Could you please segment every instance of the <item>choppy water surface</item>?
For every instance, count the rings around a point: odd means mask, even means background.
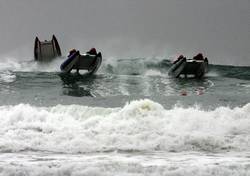
[[[210,72],[202,79],[173,79],[168,77],[167,72],[170,65],[169,61],[160,59],[139,59],[106,59],[97,74],[92,76],[71,74],[61,74],[58,68],[63,59],[57,59],[50,63],[40,64],[32,61],[22,62],[11,59],[6,60],[0,64],[0,72],[0,175],[121,175],[250,175],[250,67],[218,66],[210,64]]]

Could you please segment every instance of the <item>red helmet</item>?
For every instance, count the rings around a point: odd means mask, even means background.
[[[93,55],[97,55],[97,52],[95,48],[91,48],[88,53]]]
[[[204,57],[203,56],[203,54],[202,53],[198,53],[197,57],[198,56]]]
[[[181,55],[177,58],[183,58],[185,56]]]

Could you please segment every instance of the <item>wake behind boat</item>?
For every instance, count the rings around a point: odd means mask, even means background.
[[[101,64],[102,60],[102,55],[100,51],[97,55],[95,48],[93,48],[85,54],[81,55],[80,52],[75,50],[76,49],[71,50],[67,59],[62,63],[60,67],[61,71],[68,73],[72,71],[74,68],[78,73],[79,71],[80,70],[88,70],[86,71],[90,74],[94,74],[99,68]]]
[[[196,78],[200,78],[204,76],[204,74],[208,72],[208,62],[207,58],[203,58],[202,54],[199,54],[192,59],[187,59],[181,55],[173,64],[170,69],[168,73],[169,76],[178,78],[179,76],[184,75],[186,78],[188,75],[192,75],[196,77]]]

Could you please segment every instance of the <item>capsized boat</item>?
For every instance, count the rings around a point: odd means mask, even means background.
[[[203,59],[187,59],[184,57],[179,57],[173,64],[170,68],[168,72],[168,75],[172,77],[176,77],[177,78],[183,75],[186,77],[189,75],[192,75],[197,78],[200,78],[204,76],[204,74],[208,72],[208,62],[207,58]]]
[[[52,37],[52,40],[48,41],[47,40],[43,41],[40,41],[38,37],[35,38],[34,51],[34,56],[35,60],[40,61],[50,61],[55,58],[61,56],[61,50],[58,42],[54,34]]]
[[[91,54],[87,52],[86,54],[81,55],[79,51],[74,51],[76,52],[71,53],[65,61],[61,64],[60,68],[62,72],[70,73],[74,68],[78,73],[80,69],[81,70],[85,70],[90,74],[94,74],[99,68],[101,64],[102,60],[102,55],[100,51],[98,54]]]

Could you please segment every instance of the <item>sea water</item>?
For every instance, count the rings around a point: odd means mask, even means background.
[[[115,175],[120,176],[198,175],[204,176],[219,175],[241,175],[245,176],[250,175],[250,67],[241,67],[210,65],[208,74],[203,79],[185,78],[175,79],[168,77],[167,72],[171,64],[168,60],[157,58],[136,58],[130,59],[108,58],[104,59],[102,66],[95,75],[61,74],[58,68],[64,59],[59,58],[49,63],[39,63],[31,60],[23,61],[12,58],[6,58],[1,61],[0,68],[0,175],[36,176],[61,175],[73,176],[82,175],[111,176]]]

